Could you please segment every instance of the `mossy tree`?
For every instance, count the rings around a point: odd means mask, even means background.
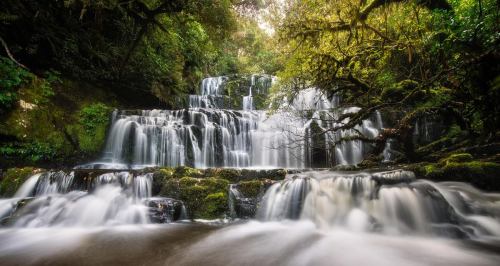
[[[328,95],[341,94],[343,104],[361,106],[360,112],[342,115],[339,119],[350,118],[349,122],[325,130],[330,131],[353,128],[376,111],[398,111],[404,114],[392,127],[385,130],[375,139],[370,139],[360,133],[356,138],[373,142],[376,146],[374,153],[380,153],[387,138],[399,139],[408,160],[418,159],[412,140],[413,126],[418,119],[427,116],[441,116],[455,124],[468,133],[469,138],[487,142],[493,141],[500,125],[499,108],[500,91],[498,87],[499,73],[499,6],[496,0],[476,1],[345,1],[308,0],[288,2],[284,6],[277,0],[273,21],[286,56],[285,70],[279,73],[282,88],[275,93],[278,101],[284,96],[294,97],[298,91],[310,86],[321,88]]]

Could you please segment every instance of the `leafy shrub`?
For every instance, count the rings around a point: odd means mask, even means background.
[[[102,103],[96,103],[87,106],[81,109],[79,113],[79,123],[82,129],[78,134],[79,140],[80,149],[85,152],[92,153],[98,152],[101,148],[104,143],[106,134],[106,130],[109,123],[109,115],[111,108]]]
[[[28,162],[34,163],[54,158],[57,152],[55,148],[50,145],[46,143],[37,141],[26,143],[11,143],[4,145],[0,147],[0,156],[6,159],[11,158],[15,158],[24,160]]]
[[[13,104],[18,100],[18,95],[17,91],[20,86],[28,81],[32,77],[31,73],[17,66],[9,59],[0,56],[0,113],[4,112],[9,109],[12,108]]]

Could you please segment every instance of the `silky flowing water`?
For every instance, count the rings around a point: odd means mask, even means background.
[[[73,171],[50,171],[38,173],[27,179],[12,198],[0,199],[0,265],[384,265],[498,265],[500,258],[500,194],[483,192],[465,183],[418,180],[412,172],[400,170],[350,172],[305,170],[314,167],[359,164],[370,147],[359,140],[342,141],[336,145],[331,143],[360,132],[374,138],[385,125],[380,113],[375,113],[352,130],[343,130],[314,136],[315,130],[323,130],[349,121],[337,121],[341,115],[359,111],[358,107],[340,107],[340,97],[326,96],[314,88],[305,89],[291,104],[284,104],[274,115],[256,109],[256,95],[266,92],[274,81],[273,77],[252,75],[240,109],[228,109],[224,91],[228,76],[204,79],[199,94],[189,96],[189,108],[178,110],[123,110],[114,112],[107,142],[101,160],[75,168],[106,168],[91,178],[80,179]],[[153,195],[154,177],[147,169],[141,172],[128,170],[150,166],[174,166],[185,165],[199,168],[218,167],[257,168],[293,168],[284,180],[277,181],[257,198],[243,198],[236,184],[228,186],[229,210],[225,220],[186,220],[186,208],[180,200]],[[250,205],[257,203],[256,216],[245,214],[239,217],[235,210],[235,201]],[[382,155],[387,163],[392,159],[394,140],[389,140]],[[428,128],[424,122],[416,134],[427,136]]]
[[[348,173],[327,171],[307,171],[288,175],[283,181],[276,183],[267,190],[260,203],[258,213],[254,219],[223,222],[200,223],[179,219],[176,223],[152,224],[148,216],[148,207],[143,201],[151,197],[151,174],[135,175],[128,172],[119,172],[103,174],[95,178],[88,191],[78,190],[73,175],[56,172],[38,174],[27,180],[17,194],[24,197],[2,200],[1,205],[3,209],[28,196],[30,201],[19,210],[12,210],[15,218],[0,229],[0,260],[3,265],[188,265],[464,265],[497,265],[500,258],[500,194],[482,192],[464,183],[453,182],[437,183],[415,179],[412,172],[398,171]]]
[[[338,164],[358,164],[370,148],[360,140],[347,140],[339,143],[333,147],[332,143],[348,137],[357,136],[359,131],[370,137],[376,137],[383,126],[382,116],[378,112],[351,130],[328,131],[320,136],[315,133],[349,122],[349,118],[339,119],[340,116],[360,111],[358,107],[340,107],[340,97],[334,95],[328,96],[315,88],[309,88],[303,91],[290,102],[284,99],[281,107],[271,115],[265,110],[255,110],[254,94],[266,95],[277,78],[265,75],[261,76],[251,75],[248,86],[240,88],[245,92],[242,98],[241,106],[231,106],[225,95],[226,84],[230,78],[224,76],[203,79],[198,95],[189,95],[189,108],[177,110],[116,110],[113,114],[112,123],[104,152],[101,160],[77,168],[126,169],[144,168],[150,166],[174,166],[185,165],[198,168],[221,167],[254,168],[288,168],[301,169],[313,167],[328,167]]]

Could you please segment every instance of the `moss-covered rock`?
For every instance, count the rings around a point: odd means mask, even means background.
[[[419,166],[415,172],[417,176],[435,181],[456,181],[467,182],[481,189],[492,191],[500,191],[500,164],[492,162],[472,161],[463,162],[443,161],[446,164],[440,163],[428,164]],[[469,160],[470,156],[458,156],[458,158],[465,159]]]
[[[211,219],[223,217],[228,210],[227,193],[228,193],[229,181],[219,178],[195,178],[187,176],[180,178],[169,178],[165,179],[164,184],[159,195],[163,196],[170,197],[182,200],[186,206],[189,218],[196,219]]]
[[[469,162],[473,160],[474,159],[472,155],[469,153],[454,153],[456,154],[451,154],[451,155],[439,161],[441,162],[438,162],[442,165],[446,165],[450,163],[463,162]]]
[[[159,194],[161,191],[164,183],[168,180],[173,178],[174,176],[175,170],[172,168],[158,168],[160,169],[155,169],[153,173],[153,178],[152,191],[153,195]]]
[[[26,167],[22,168],[11,168],[6,171],[2,178],[0,185],[0,195],[6,197],[10,197],[14,195],[21,185],[25,182],[27,178],[31,176],[35,173],[35,169],[32,167]]]
[[[210,168],[212,169],[207,169],[205,173],[208,176],[210,176],[228,180],[233,182],[237,182],[240,178],[242,174],[242,171],[238,169],[226,168]]]
[[[254,198],[258,196],[261,192],[263,187],[263,182],[259,180],[253,180],[249,181],[243,181],[238,183],[238,187],[239,191],[243,194],[244,197],[249,198]]]
[[[208,188],[211,193],[215,193],[218,192],[223,191],[227,193],[228,188],[230,183],[227,180],[218,178],[210,177],[212,178],[206,178],[199,180],[199,184]]]
[[[72,165],[91,160],[98,156],[105,141],[111,107],[116,105],[110,103],[114,97],[109,97],[105,90],[94,86],[86,88],[80,83],[73,82],[66,80],[62,81],[56,77],[48,76],[44,78],[36,77],[29,83],[19,89],[19,100],[14,108],[7,114],[0,118],[0,135],[6,136],[0,141],[0,164],[8,166],[29,165],[38,165],[52,167],[63,165]],[[96,102],[96,99],[105,100],[106,103]]]
[[[228,208],[228,197],[227,193],[220,192],[216,193],[213,193],[206,196],[203,202],[202,207],[199,212],[200,217],[211,219],[219,218],[223,216],[227,212]]]
[[[238,180],[245,180],[264,179],[279,180],[283,180],[288,172],[284,169],[259,170],[242,169],[241,172],[241,176]]]
[[[176,177],[202,177],[203,175],[203,174],[202,170],[189,167],[185,166],[179,166],[175,168],[174,175]]]
[[[95,154],[100,152],[105,142],[106,132],[109,125],[109,119],[112,109],[108,106],[99,102],[100,103],[95,103],[84,106],[78,113],[78,129],[76,133],[78,140],[78,144],[81,151],[88,154]]]

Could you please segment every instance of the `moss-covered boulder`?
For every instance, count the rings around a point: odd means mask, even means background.
[[[444,165],[446,165],[450,163],[454,163],[469,162],[473,160],[474,159],[472,155],[469,153],[454,153],[456,154],[452,154],[445,158],[439,161],[439,164]]]
[[[286,177],[287,173],[291,170],[280,169],[260,170],[241,169],[241,176],[239,180],[250,180],[259,179],[266,180],[264,179],[277,180],[282,180]]]
[[[175,168],[173,175],[175,177],[201,177],[204,175],[203,170],[189,167],[185,166],[179,166]]]
[[[153,178],[152,191],[153,195],[159,194],[160,193],[164,183],[168,180],[174,178],[175,170],[174,168],[158,168],[160,169],[155,169],[153,173]]]
[[[22,168],[10,168],[3,174],[0,185],[0,196],[7,197],[12,197],[19,188],[26,180],[28,178],[33,175],[37,171],[32,167],[26,167]]]
[[[451,160],[443,160],[439,163],[420,165],[415,172],[418,177],[429,179],[435,181],[460,181],[469,183],[481,189],[491,191],[500,191],[500,164],[492,162],[474,161],[459,162]],[[459,160],[470,159],[469,156],[460,156],[452,158]]]
[[[209,176],[216,177],[228,180],[233,182],[237,182],[240,178],[242,174],[242,170],[238,169],[228,168],[210,168],[205,171],[206,176]]]
[[[110,97],[100,89],[94,87],[83,89],[82,84],[60,79],[57,73],[47,73],[42,76],[34,76],[17,90],[18,101],[12,106],[11,110],[0,118],[0,135],[6,136],[0,141],[0,164],[9,166],[26,165],[42,165],[52,167],[62,164],[73,165],[81,161],[87,161],[94,158],[99,154],[104,143],[112,109],[109,104]],[[106,100],[106,103],[96,102],[96,99]]]
[[[182,200],[186,207],[188,217],[192,219],[213,219],[223,217],[228,210],[227,192],[228,194],[229,181],[219,178],[195,178],[187,176],[180,178],[170,178],[165,181],[160,193],[161,196],[169,197]]]
[[[210,218],[208,219],[218,218],[225,214],[228,210],[228,194],[223,192],[219,192],[213,193],[207,195],[203,201],[202,207],[199,211],[200,217]]]
[[[249,181],[243,181],[238,183],[238,187],[239,191],[243,194],[244,197],[249,198],[257,198],[262,191],[263,187],[263,181],[257,180],[251,180]]]

